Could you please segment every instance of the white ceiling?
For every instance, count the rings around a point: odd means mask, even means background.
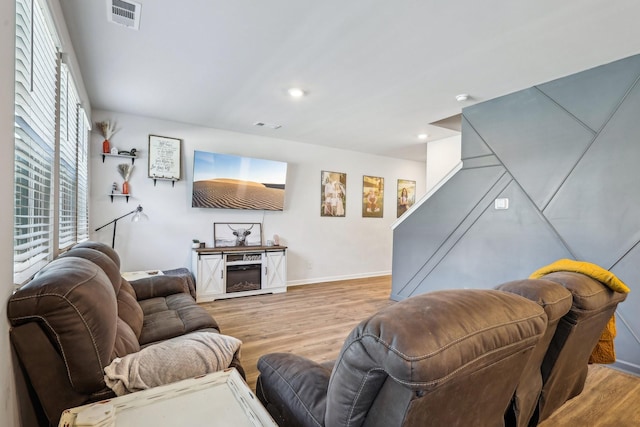
[[[425,159],[425,143],[415,136],[426,131],[432,140],[451,136],[456,132],[428,124],[460,113],[463,107],[632,55],[640,52],[640,0],[313,0],[136,0],[142,4],[140,26],[137,31],[107,22],[107,0],[59,0],[93,108],[133,114],[413,160]],[[309,93],[302,99],[290,99],[286,89],[296,85]],[[283,125],[279,130],[252,126],[258,121]],[[470,93],[470,100],[459,104],[454,95]]]

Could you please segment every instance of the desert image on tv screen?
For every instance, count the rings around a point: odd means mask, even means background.
[[[248,209],[257,210],[283,210],[284,204],[287,163],[283,162],[199,151],[194,151],[194,165],[192,207],[203,208]]]

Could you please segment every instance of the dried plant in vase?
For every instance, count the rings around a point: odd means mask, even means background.
[[[122,194],[129,194],[128,180],[133,169],[134,165],[130,164],[123,163],[118,165],[118,171],[122,177],[124,181],[122,187]]]
[[[108,121],[97,122],[95,123],[97,129],[104,138],[103,145],[103,153],[110,153],[110,144],[109,139],[117,132],[115,124],[107,120]]]

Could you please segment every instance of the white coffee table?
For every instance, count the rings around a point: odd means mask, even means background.
[[[229,426],[240,427],[277,426],[266,410],[261,404],[235,369],[231,368],[224,371],[217,372],[194,378],[66,410],[62,414],[59,427],[88,426],[106,427],[111,426],[123,427],[148,425],[153,427],[174,426]]]

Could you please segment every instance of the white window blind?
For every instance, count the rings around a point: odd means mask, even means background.
[[[77,168],[78,122],[79,99],[72,78],[66,65],[62,63],[60,75],[60,109],[59,113],[60,129],[60,138],[59,145],[60,149],[59,178],[59,239],[58,246],[60,250],[70,246],[76,242],[77,180],[78,176]]]
[[[89,236],[89,204],[88,200],[89,194],[88,171],[88,164],[89,134],[90,128],[89,121],[83,108],[78,108],[78,134],[77,157],[77,242],[88,240]]]
[[[23,283],[48,262],[62,249],[88,238],[88,155],[87,151],[89,123],[84,112],[80,107],[80,101],[74,80],[66,65],[59,62],[58,40],[51,16],[43,0],[16,0],[15,146],[14,260],[14,283]],[[59,210],[55,210],[54,200],[58,201]],[[59,235],[58,242],[54,242],[54,234]]]
[[[18,283],[24,281],[51,259],[52,253],[51,248],[53,217],[52,188],[55,139],[57,52],[42,10],[37,3],[31,0],[16,0],[16,88],[15,129],[15,178],[14,235],[14,280]]]

